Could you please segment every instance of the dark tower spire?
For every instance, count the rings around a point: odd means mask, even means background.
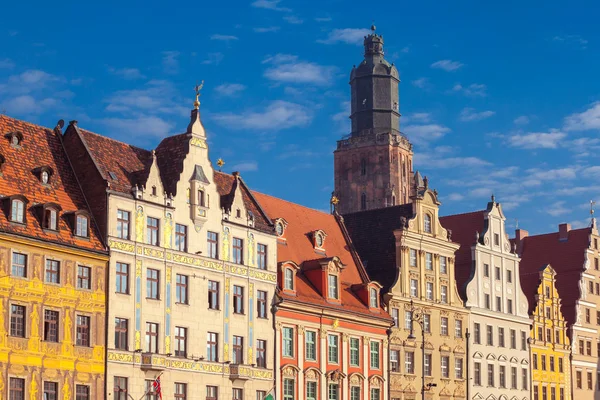
[[[361,63],[353,68],[350,75],[351,97],[351,131],[349,136],[338,142],[337,149],[334,153],[335,165],[335,193],[339,201],[338,209],[341,214],[368,209],[384,207],[408,202],[411,194],[412,160],[412,146],[406,137],[400,132],[399,93],[399,75],[396,67],[384,58],[384,37],[376,33],[376,28],[372,25],[371,33],[364,37],[364,57]]]

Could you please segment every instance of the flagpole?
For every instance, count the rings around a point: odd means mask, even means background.
[[[139,400],[143,400],[147,395],[153,388],[150,388],[152,389],[146,391],[140,398]],[[162,372],[155,378],[153,382],[155,382],[163,375],[164,371]]]

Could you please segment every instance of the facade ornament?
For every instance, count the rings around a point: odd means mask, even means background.
[[[195,109],[198,110],[200,105],[199,96],[200,98],[200,92],[203,87],[204,83],[204,80],[202,80],[202,81],[199,85],[197,84],[194,88],[196,95],[194,106]]]
[[[333,330],[336,330],[339,326],[339,319],[336,318],[333,322],[332,325]]]

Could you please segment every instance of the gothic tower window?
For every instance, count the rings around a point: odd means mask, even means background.
[[[367,208],[367,203],[366,194],[363,192],[361,195],[361,210],[366,210]]]
[[[367,171],[366,170],[367,168],[366,163],[366,159],[362,158],[361,161],[361,176],[365,176]]]

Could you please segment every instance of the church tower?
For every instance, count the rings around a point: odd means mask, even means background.
[[[337,142],[337,148],[334,152],[334,166],[335,194],[339,200],[337,211],[342,214],[369,209],[380,208],[408,202],[410,197],[412,170],[412,145],[399,129],[399,75],[395,66],[384,59],[383,37],[375,33],[375,27],[371,26],[371,33],[364,38],[364,58],[358,67],[354,66],[350,75],[351,97],[351,133]]]

